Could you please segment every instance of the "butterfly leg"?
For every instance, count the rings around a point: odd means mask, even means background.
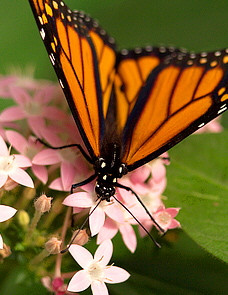
[[[94,174],[92,175],[88,178],[83,181],[72,185],[71,188],[71,194],[72,194],[74,189],[76,189],[76,188],[87,184],[94,180],[97,176],[98,175]]]
[[[116,183],[115,186],[126,190],[132,192],[130,193],[134,194],[137,199],[141,205],[142,205],[146,212],[149,216],[150,218],[153,222],[159,229],[163,234],[165,232],[163,228],[157,223],[153,217],[144,204],[140,198],[131,188],[118,183]]]
[[[38,138],[37,137],[37,141],[41,143],[47,147],[51,149],[63,149],[73,147],[77,147],[81,153],[88,162],[92,164],[92,160],[81,146],[80,144],[74,144],[66,145],[58,147],[54,147],[43,141],[42,139]]]

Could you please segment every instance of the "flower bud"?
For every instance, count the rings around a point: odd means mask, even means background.
[[[43,214],[44,213],[50,210],[51,208],[51,202],[52,198],[50,197],[48,197],[44,194],[42,195],[36,200],[34,204],[36,211],[37,211]]]
[[[52,237],[50,240],[45,243],[45,248],[48,253],[52,254],[56,254],[60,253],[61,249],[62,241],[56,238],[57,237]]]
[[[28,213],[24,210],[20,210],[17,214],[17,218],[19,225],[20,225],[23,227],[29,226],[28,225],[30,221],[30,217]]]
[[[73,239],[76,234],[77,234],[77,235],[72,244],[75,244],[83,246],[84,245],[88,242],[89,238],[89,237],[85,229],[81,230],[77,230],[73,233],[72,237]]]

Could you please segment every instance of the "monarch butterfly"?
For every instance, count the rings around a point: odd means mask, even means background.
[[[128,187],[121,185],[118,181],[122,176],[159,156],[189,135],[226,110],[228,105],[228,49],[208,53],[204,52],[199,54],[191,53],[171,47],[151,47],[139,48],[117,52],[115,41],[99,26],[97,22],[81,11],[71,11],[61,0],[29,0],[42,38],[65,95],[74,118],[86,147],[87,152],[77,145],[84,156],[94,167],[94,174],[84,181],[71,187],[72,189],[96,179],[95,191],[99,199],[108,201],[114,196],[116,186],[134,192]]]

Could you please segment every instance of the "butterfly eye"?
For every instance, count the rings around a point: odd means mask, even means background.
[[[121,178],[122,176],[127,174],[128,172],[128,170],[125,164],[121,164],[121,166],[120,166],[118,171],[119,175],[118,173],[118,178]]]

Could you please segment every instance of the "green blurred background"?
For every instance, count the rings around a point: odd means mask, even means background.
[[[228,47],[228,1],[196,0],[189,1],[177,0],[162,0],[158,1],[148,0],[116,0],[112,1],[106,0],[69,0],[65,2],[73,9],[81,9],[98,19],[100,23],[116,40],[120,49],[149,45],[173,45],[196,51],[208,51]],[[147,294],[228,294],[227,280],[228,276],[228,270],[227,265],[211,256],[201,248],[185,234],[175,230],[164,244],[161,250],[157,251],[148,239],[140,242],[135,255],[130,254],[123,246],[118,236],[113,242],[120,246],[118,255],[113,254],[116,265],[122,266],[132,274],[132,279],[122,285],[110,286],[111,294],[124,294],[128,292],[132,295]],[[22,0],[1,0],[0,7],[1,16],[0,27],[0,74],[7,73],[9,66],[19,66],[34,65],[36,69],[35,77],[40,78],[56,79],[37,29],[28,1]],[[2,279],[0,290],[0,295],[41,294],[46,294],[45,290],[40,287],[39,283],[34,281],[27,272],[10,263],[10,258],[8,263],[0,266],[0,275]],[[223,119],[223,124],[227,126],[227,114]],[[190,138],[189,143],[190,149],[195,150]],[[172,183],[172,175],[168,174],[168,181]],[[196,219],[195,227],[199,226]],[[173,152],[175,160],[175,147]],[[180,154],[177,147],[176,153]],[[168,197],[172,197],[170,192]],[[15,272],[11,271],[15,268]]]

